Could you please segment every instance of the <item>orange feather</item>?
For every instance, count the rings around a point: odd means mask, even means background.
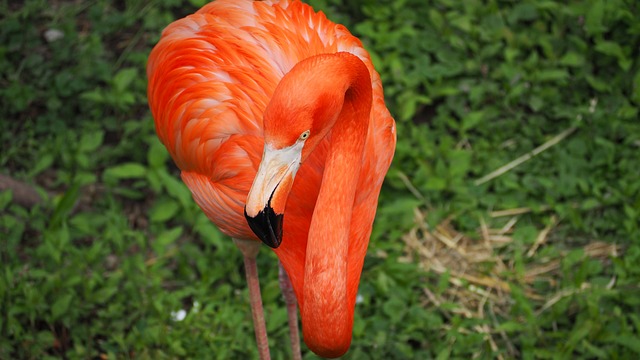
[[[334,178],[341,181],[341,176],[353,178],[354,193],[349,217],[338,222],[348,234],[348,252],[345,258],[347,302],[344,306],[350,314],[347,319],[348,339],[331,339],[331,329],[315,329],[324,321],[322,312],[305,311],[305,294],[323,297],[332,297],[330,289],[304,289],[305,271],[310,271],[307,250],[309,233],[321,188],[332,142],[337,136],[331,134],[323,138],[300,166],[286,201],[282,245],[275,250],[290,278],[300,304],[305,340],[312,350],[327,356],[340,356],[349,347],[354,305],[361,271],[375,213],[379,191],[395,150],[395,123],[385,106],[381,81],[360,41],[343,26],[332,23],[321,13],[298,1],[261,1],[219,0],[205,6],[196,13],[169,25],[149,57],[147,73],[149,79],[148,96],[158,135],[181,170],[182,178],[192,192],[195,201],[222,232],[234,238],[257,240],[243,216],[244,206],[261,160],[265,139],[263,116],[281,79],[303,60],[322,54],[348,52],[358,57],[366,67],[371,84],[371,108],[362,151],[363,155],[356,174],[344,167]],[[328,88],[332,83],[334,69],[328,66],[318,78],[324,77]],[[276,131],[295,139],[300,133],[284,134],[288,131],[286,123]],[[317,105],[322,107],[324,99],[318,99]],[[329,233],[332,225],[328,223],[325,227]],[[290,102],[298,101],[292,93]],[[272,109],[271,114],[277,114],[279,109]],[[336,193],[342,189],[332,188]]]

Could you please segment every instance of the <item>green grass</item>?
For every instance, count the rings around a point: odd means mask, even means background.
[[[640,5],[633,1],[507,1],[396,0],[376,1],[316,0],[311,3],[351,29],[372,53],[398,126],[398,149],[383,190],[362,280],[349,359],[460,358],[592,358],[633,359],[640,356],[640,144]],[[9,190],[0,194],[0,359],[93,358],[243,358],[256,356],[240,254],[197,208],[156,136],[146,102],[145,60],[164,26],[203,4],[198,0],[53,2],[30,0],[0,3],[0,41],[0,173],[33,185],[49,200],[32,208],[16,205]],[[275,257],[265,249],[258,258],[273,358],[289,359],[286,314],[278,287]],[[570,129],[574,131],[553,145],[501,175],[484,182],[478,180]],[[526,208],[519,215],[497,216],[496,211]],[[47,41],[46,30],[58,30],[63,38]],[[187,310],[184,321],[174,320],[176,311]],[[506,227],[499,243],[496,230]],[[306,359],[316,358],[303,347]]]

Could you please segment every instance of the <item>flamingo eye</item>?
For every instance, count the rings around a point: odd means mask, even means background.
[[[299,140],[305,140],[309,137],[310,133],[310,132],[311,131],[307,130],[305,131],[299,136]]]

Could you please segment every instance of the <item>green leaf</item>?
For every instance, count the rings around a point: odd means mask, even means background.
[[[460,150],[455,150],[450,153],[450,176],[455,178],[464,176],[468,172],[471,165],[471,160],[472,154],[470,151]]]
[[[588,336],[588,335],[592,329],[593,325],[591,321],[587,321],[577,325],[571,333],[566,345],[569,349],[573,349],[578,342]]]
[[[170,345],[172,352],[176,354],[177,356],[182,357],[185,355],[186,355],[186,351],[183,347],[181,341],[182,340],[177,339],[179,340],[174,340],[170,342]]]
[[[525,329],[527,328],[520,323],[515,321],[508,321],[506,322],[502,323],[495,329],[498,331],[503,331],[507,333],[516,333]]]
[[[157,169],[157,174],[161,180],[167,191],[171,196],[179,200],[183,208],[188,208],[191,203],[191,193],[184,183],[170,175],[163,169]]]
[[[91,152],[99,148],[102,144],[104,136],[104,130],[95,131],[86,133],[83,133],[81,137],[79,142],[78,151],[83,152]]]
[[[398,100],[400,108],[400,120],[408,120],[415,116],[417,110],[420,105],[425,105],[431,103],[431,99],[427,96],[421,95],[405,92],[399,96]]]
[[[43,171],[49,168],[50,168],[54,161],[54,157],[52,153],[48,153],[44,154],[38,158],[36,163],[32,166],[30,170],[29,169],[28,177],[33,177],[39,174]]]
[[[57,202],[57,204],[51,216],[49,224],[50,229],[56,228],[62,224],[64,220],[71,210],[75,204],[80,194],[79,195],[80,184],[73,184],[64,194]]]
[[[610,83],[599,79],[594,77],[590,75],[587,75],[586,79],[592,88],[598,91],[604,92],[608,92],[611,90]]]
[[[208,4],[208,0],[189,0],[189,3],[195,7],[196,8],[200,8],[206,4],[207,2]]]
[[[544,104],[545,104],[543,99],[540,97],[536,96],[532,96],[529,101],[529,105],[534,112],[537,112],[543,109]]]
[[[147,160],[149,164],[150,168],[156,168],[165,166],[165,162],[168,157],[168,153],[166,149],[162,144],[157,137],[154,136],[151,142],[147,156]]]
[[[584,257],[584,251],[581,249],[577,249],[571,251],[567,254],[565,256],[562,260],[562,264],[563,268],[567,270],[569,269],[581,261]]]
[[[594,35],[599,34],[607,29],[603,26],[603,17],[605,13],[605,8],[603,0],[595,0],[590,3],[588,7],[588,11],[585,17],[585,28],[590,35]]]
[[[70,305],[73,298],[73,294],[66,294],[57,298],[54,302],[51,309],[53,320],[56,320],[63,316],[68,310]]]
[[[93,89],[95,90],[86,91],[80,94],[80,98],[83,100],[86,100],[97,103],[102,103],[105,101],[105,97],[104,92],[100,89]]]
[[[484,120],[484,112],[482,111],[472,111],[467,114],[463,117],[462,122],[462,130],[465,131],[473,128],[479,124]]]
[[[55,340],[55,336],[53,335],[51,331],[39,331],[37,335],[37,341],[38,341],[43,344],[54,344]]]
[[[436,9],[431,8],[428,13],[431,24],[433,25],[436,30],[441,31],[443,30],[444,22],[445,21],[440,11],[434,10]]]
[[[79,171],[74,178],[74,182],[78,183],[81,187],[82,186],[95,183],[97,181],[97,177],[94,173],[86,171]]]
[[[619,66],[625,71],[629,70],[630,66],[631,66],[632,62],[627,59],[621,46],[617,43],[610,41],[600,41],[595,45],[595,50],[604,54],[615,57],[618,59]]]
[[[0,210],[2,210],[6,208],[11,202],[13,197],[12,191],[10,190],[3,190],[5,191],[0,191]]]
[[[160,168],[150,168],[148,172],[147,173],[146,179],[149,183],[149,187],[153,192],[157,194],[162,192],[162,185],[163,187],[159,174],[158,176],[158,171],[164,171],[164,169]]]
[[[616,57],[619,57],[624,56],[622,50],[622,49],[619,44],[616,43],[611,41],[601,41],[596,44],[595,49],[595,50],[604,54]]]
[[[640,337],[627,334],[619,334],[609,339],[614,342],[624,346],[629,349],[638,354],[640,354]]]
[[[449,289],[451,275],[449,270],[446,270],[443,274],[438,277],[438,281],[436,289],[436,293],[439,295],[443,294],[445,290]]]
[[[121,92],[128,88],[131,83],[138,75],[138,68],[126,68],[117,72],[112,81],[113,86],[116,91]]]
[[[528,225],[523,225],[525,226],[518,227],[515,231],[513,235],[513,240],[521,243],[522,244],[533,244],[538,234],[538,230],[534,226]]]
[[[569,50],[560,60],[560,64],[565,65],[571,67],[578,67],[583,65],[584,63],[584,56],[576,52],[570,51]]]
[[[543,82],[555,82],[567,79],[569,77],[569,73],[563,69],[546,69],[548,70],[543,70],[536,72],[536,80]]]
[[[510,23],[515,23],[520,20],[528,21],[535,20],[538,16],[536,8],[534,4],[526,2],[517,4],[515,7],[514,6],[508,14],[508,18]]]
[[[453,350],[453,346],[447,346],[438,352],[438,353],[436,357],[436,360],[447,360],[449,359],[451,355],[451,351]]]
[[[95,298],[97,303],[102,304],[106,303],[106,302],[110,301],[113,297],[118,291],[118,287],[114,286],[106,286],[101,289],[95,293]]]
[[[105,176],[114,178],[119,179],[140,178],[145,176],[147,170],[142,164],[129,162],[131,163],[126,163],[109,168],[105,172]]]
[[[394,323],[398,323],[402,318],[406,311],[406,304],[401,300],[396,297],[392,297],[382,305],[382,310]]]
[[[164,231],[158,235],[152,245],[153,248],[156,254],[161,255],[165,253],[168,246],[172,244],[179,238],[183,231],[183,227],[181,225],[170,230]]]
[[[447,183],[446,179],[438,177],[433,176],[428,178],[425,184],[425,189],[430,190],[442,190],[446,188],[447,184]]]
[[[459,15],[449,19],[451,24],[452,25],[456,27],[465,32],[471,32],[473,28],[471,20],[472,19],[468,16],[463,15]]]
[[[630,106],[622,106],[624,107],[619,108],[616,114],[619,118],[624,119],[637,119],[638,112],[638,108]]]
[[[150,211],[150,220],[153,222],[163,222],[168,220],[174,216],[178,211],[180,206],[175,200],[170,200],[158,201]]]
[[[608,358],[606,351],[592,344],[588,341],[587,340],[583,340],[580,344],[580,345],[585,347],[588,352],[595,356],[595,358],[605,359]]]
[[[632,99],[636,104],[640,105],[640,71],[637,71],[633,79],[632,88]]]

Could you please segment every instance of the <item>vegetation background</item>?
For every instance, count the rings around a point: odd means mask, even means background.
[[[640,355],[640,121],[640,3],[633,0],[532,1],[472,0],[313,0],[311,5],[352,30],[371,52],[398,125],[398,148],[380,199],[379,209],[359,291],[353,343],[346,359],[549,358],[637,359]],[[36,188],[43,201],[19,204],[20,197],[8,190],[0,192],[0,359],[89,359],[256,358],[256,353],[240,253],[199,211],[155,135],[145,96],[145,61],[165,25],[196,10],[204,0],[112,1],[105,0],[71,1],[0,1],[0,173]],[[258,258],[273,358],[289,358],[286,314],[278,287],[275,257],[265,249]],[[316,358],[305,349],[305,359]]]

